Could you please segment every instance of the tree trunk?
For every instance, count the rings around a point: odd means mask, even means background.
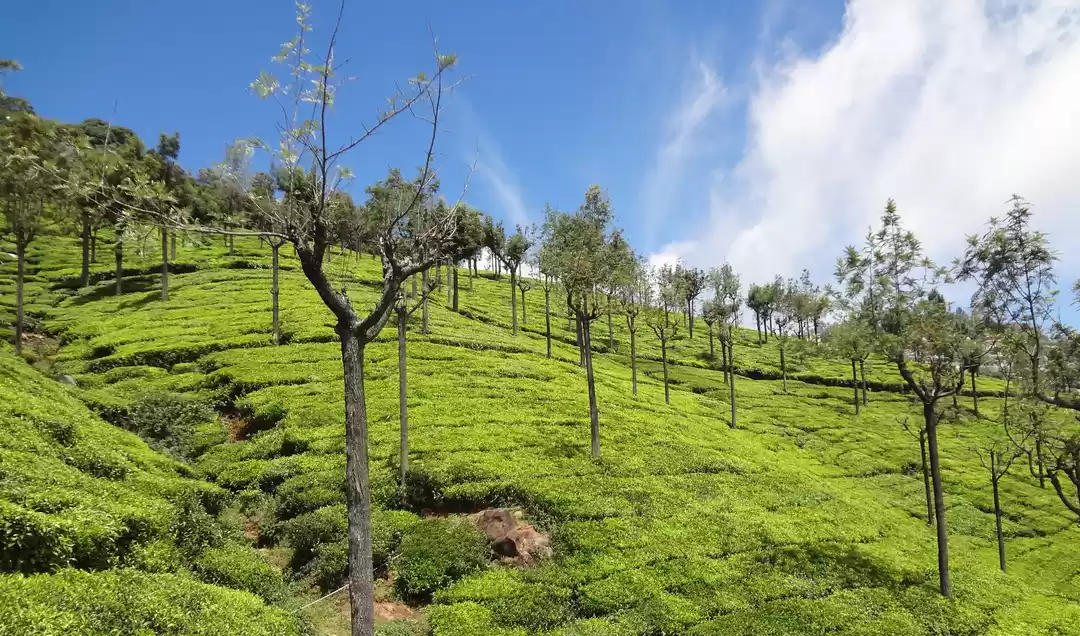
[[[512,335],[516,337],[518,329],[517,304],[516,273],[516,269],[510,269],[510,283],[512,319]]]
[[[350,329],[348,325],[339,325],[338,332],[341,341],[345,396],[346,466],[346,491],[348,510],[348,580],[351,610],[351,631],[354,636],[374,636],[374,602],[371,530],[371,496],[368,469],[368,437],[364,382],[364,344]]]
[[[271,243],[272,255],[272,324],[273,344],[280,345],[281,337],[279,315],[279,255],[280,243],[275,242]]]
[[[453,312],[459,312],[459,268],[455,267],[453,271],[453,284],[452,307]]]
[[[83,288],[90,286],[90,222],[88,214],[84,212],[82,216],[81,246],[82,250],[81,275],[81,285]]]
[[[114,245],[115,271],[115,294],[118,296],[122,294],[123,278],[123,248],[122,229],[117,227]]]
[[[428,334],[429,321],[428,300],[429,278],[429,274],[428,270],[424,270],[422,274],[422,297],[421,301],[422,305],[421,309],[422,317],[422,325],[421,332],[424,336]]]
[[[545,325],[546,347],[546,356],[549,360],[552,356],[551,335],[550,304],[550,289],[545,287],[544,293],[545,297]]]
[[[25,269],[25,260],[26,244],[20,240],[16,242],[17,265],[16,290],[16,310],[15,333],[15,348],[16,354],[22,354],[22,344],[24,329],[24,291]]]
[[[1036,434],[1035,442],[1036,458],[1039,475],[1039,482],[1040,488],[1045,488],[1045,470],[1042,449],[1041,438]]]
[[[974,414],[978,417],[979,415],[977,387],[976,386],[976,372],[973,367],[970,371]],[[1002,568],[1004,572],[1004,565]]]
[[[457,270],[458,268],[456,264],[448,262],[447,267],[447,303],[453,306],[454,296],[456,292],[456,284]]]
[[[577,340],[579,351],[579,366],[586,367],[586,334],[585,332],[587,328],[583,324],[580,318],[576,317]]]
[[[610,299],[608,300],[607,313],[608,342],[609,351],[613,352],[615,348],[614,347],[613,328],[612,319],[611,304]]]
[[[670,396],[668,380],[668,370],[666,350],[666,339],[661,339],[662,351],[662,363],[664,384],[665,400],[666,404],[670,404]]]
[[[995,453],[992,449],[990,453],[991,459],[991,469],[996,528],[996,534],[998,546],[999,565],[1002,572],[1006,572],[1006,563],[1005,548],[1002,525],[1002,511],[1000,506],[999,493],[999,479],[996,475],[997,466]]]
[[[689,338],[692,340],[693,338],[694,318],[692,301],[688,302],[687,311],[687,317]]]
[[[859,415],[860,411],[860,407],[859,384],[856,372],[856,360],[851,358],[851,366],[853,383],[854,397],[855,414]]]
[[[867,384],[865,374],[864,360],[860,359],[859,362],[859,368],[861,380],[862,388],[862,402],[863,406],[868,406],[867,389]]]
[[[708,325],[709,341],[709,350],[710,358],[713,359],[715,358],[714,342],[714,334],[712,325]]]
[[[782,375],[783,389],[784,392],[787,393],[787,381],[786,368],[785,351],[785,347],[782,343],[779,348],[780,352],[780,363]]]
[[[940,591],[942,595],[948,598],[952,598],[952,591],[949,567],[948,540],[947,526],[937,439],[937,416],[933,402],[923,404],[923,408],[926,424],[931,476],[933,488],[935,513],[937,529],[938,561]]]
[[[591,443],[591,451],[593,459],[599,459],[600,455],[599,424],[594,372],[592,363],[591,342],[591,336],[586,322],[586,326],[583,329],[585,344],[586,358],[586,368],[590,409]]]
[[[734,368],[733,345],[733,334],[729,334],[729,339],[726,345],[728,354],[727,357],[731,367],[729,381],[729,390],[731,415],[730,426],[732,429],[737,428],[736,411],[735,379]],[[724,342],[721,347],[725,347]]]
[[[930,476],[927,458],[926,437],[926,430],[924,428],[920,430],[919,437],[921,456],[921,463],[926,503],[927,511],[927,525],[934,526],[934,510]]]
[[[168,271],[169,257],[168,246],[169,248],[168,239],[169,234],[166,227],[161,226],[161,256],[162,260],[161,271],[161,298],[164,302],[168,300]]]
[[[526,302],[525,295],[526,291],[523,289],[520,290],[521,296],[521,306],[522,310],[521,315],[521,320],[522,326],[527,324]]]
[[[637,382],[636,359],[636,328],[630,328],[630,344],[631,352],[630,352],[632,376],[632,393],[636,398],[637,394]]]
[[[406,475],[408,471],[408,431],[407,398],[406,340],[407,312],[403,306],[395,307],[397,327],[399,386],[399,408],[400,430],[399,464],[400,474],[400,491],[403,501],[406,487]]]
[[[721,343],[722,360],[723,380],[725,384],[729,384],[729,369],[727,355],[727,351],[726,342],[722,340]]]
[[[757,336],[758,346],[762,345],[761,316],[755,312],[755,319],[757,332]]]

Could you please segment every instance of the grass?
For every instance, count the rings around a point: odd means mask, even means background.
[[[409,331],[409,398],[413,512],[442,514],[494,505],[518,505],[553,538],[556,557],[526,570],[493,565],[435,590],[421,622],[436,635],[755,634],[1058,634],[1080,632],[1080,555],[1070,548],[1080,536],[1075,519],[1018,465],[1001,483],[1010,574],[998,572],[989,479],[970,447],[994,436],[999,398],[982,397],[977,419],[963,397],[958,418],[942,426],[941,445],[956,599],[937,596],[934,534],[926,524],[918,444],[898,423],[919,413],[896,388],[900,378],[883,360],[871,361],[871,403],[857,418],[852,410],[848,363],[814,349],[792,358],[787,393],[780,384],[776,341],[759,347],[755,331],[741,330],[736,346],[738,429],[729,429],[727,387],[709,354],[705,324],[698,322],[694,340],[679,336],[672,348],[672,405],[664,405],[657,343],[644,326],[639,331],[639,396],[631,396],[625,323],[614,318],[615,349],[608,352],[605,320],[593,324],[603,458],[590,460],[586,384],[565,318],[553,316],[554,359],[545,359],[542,289],[526,294],[528,322],[517,337],[510,335],[509,281],[478,278],[471,293],[463,274],[459,313],[446,309],[444,289],[431,303],[430,331],[423,336],[417,312]],[[63,287],[79,257],[74,241],[54,237],[37,247],[31,290],[45,330],[63,343],[49,363],[80,383],[73,393],[106,417],[118,421],[149,392],[174,392],[209,401],[241,422],[235,442],[212,430],[190,470],[226,491],[263,526],[260,543],[294,551],[288,565],[294,578],[326,586],[341,578],[344,445],[340,354],[326,310],[283,251],[282,320],[289,344],[270,346],[269,271],[250,267],[267,263],[270,250],[238,240],[238,256],[228,258],[218,244],[181,252],[193,271],[173,276],[168,303],[150,286],[115,297],[107,279],[85,291]],[[397,364],[393,330],[386,330],[366,355],[375,521],[388,571],[415,524],[396,509]],[[374,299],[377,264],[367,257],[341,258],[329,266],[360,308]],[[383,633],[411,633],[409,625],[389,623]],[[985,377],[979,388],[991,395],[1001,384]],[[239,574],[258,572],[260,565],[245,563]]]

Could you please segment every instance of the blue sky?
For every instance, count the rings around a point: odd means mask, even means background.
[[[371,116],[397,82],[431,66],[429,23],[444,50],[458,53],[463,84],[449,102],[437,160],[445,195],[455,199],[476,151],[480,161],[467,196],[471,203],[511,224],[538,220],[545,202],[570,210],[592,182],[608,188],[619,220],[637,249],[659,262],[678,258],[703,268],[730,261],[749,283],[809,268],[818,282],[827,282],[842,245],[859,240],[891,196],[932,257],[946,263],[963,250],[963,235],[979,231],[989,216],[1002,214],[1013,192],[1028,198],[1060,254],[1063,288],[1080,276],[1080,117],[1080,0],[841,0],[740,2],[643,0],[512,3],[361,2],[349,0],[337,58],[351,60],[345,71],[359,78],[341,93],[331,128],[345,137]],[[26,70],[4,80],[7,91],[27,98],[46,116],[75,121],[92,116],[115,119],[152,143],[160,130],[181,132],[181,163],[192,170],[219,160],[228,141],[245,136],[274,137],[275,111],[249,93],[247,86],[294,30],[293,4],[277,0],[154,2],[40,0],[8,7],[0,27],[0,56],[20,59]],[[415,167],[424,152],[423,126],[404,118],[348,158],[360,184],[376,180],[391,166]],[[338,4],[314,0],[315,38],[327,34]]]
[[[643,185],[657,169],[657,157],[672,134],[671,113],[700,78],[703,64],[725,85],[723,98],[731,120],[710,127],[716,138],[686,153],[707,153],[722,163],[736,163],[745,140],[740,83],[748,81],[768,23],[782,21],[777,5],[725,2],[619,2],[604,2],[486,3],[376,3],[352,1],[346,5],[339,57],[351,60],[345,71],[360,76],[340,98],[336,130],[353,131],[360,115],[370,114],[397,82],[430,65],[429,22],[444,50],[458,53],[465,82],[451,101],[446,114],[447,132],[439,144],[443,189],[453,195],[472,157],[479,151],[478,173],[470,184],[469,200],[512,224],[524,218],[537,221],[545,201],[564,208],[575,206],[590,182],[608,187],[621,222],[641,249],[653,251],[708,214],[706,200],[687,191],[672,202]],[[116,119],[152,144],[161,130],[181,132],[181,163],[191,171],[220,159],[225,142],[250,135],[273,136],[274,113],[250,94],[247,85],[293,31],[293,4],[278,0],[168,3],[124,1],[84,3],[47,0],[13,6],[0,28],[4,56],[20,59],[26,70],[8,80],[8,91],[28,98],[46,116],[73,121],[93,116],[109,119],[116,103]],[[388,165],[414,166],[422,155],[421,127],[404,120],[348,160],[363,181],[378,178]],[[815,46],[839,29],[841,4],[833,0],[815,7],[816,25],[801,19],[800,37]],[[314,1],[315,37],[327,34],[338,4]],[[669,185],[673,189],[706,175],[689,168]],[[674,218],[662,218],[669,205],[680,213]]]

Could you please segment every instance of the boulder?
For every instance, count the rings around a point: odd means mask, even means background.
[[[469,516],[477,527],[489,539],[493,551],[504,560],[521,565],[527,565],[552,555],[549,538],[530,524],[521,522],[521,512],[503,508],[494,508],[481,511]]]

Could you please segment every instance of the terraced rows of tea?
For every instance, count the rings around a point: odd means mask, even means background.
[[[776,342],[760,344],[755,330],[741,330],[735,345],[737,428],[731,428],[728,389],[700,322],[692,340],[682,331],[671,349],[672,404],[664,404],[658,343],[645,326],[638,330],[639,394],[632,396],[627,325],[615,315],[610,346],[606,319],[593,324],[602,458],[590,460],[586,378],[565,312],[552,309],[553,356],[546,358],[544,296],[539,284],[526,294],[525,323],[512,335],[508,283],[487,273],[472,281],[462,269],[459,311],[449,310],[445,284],[432,296],[426,335],[419,311],[409,321],[407,365],[411,473],[404,497],[398,488],[398,357],[392,324],[366,352],[376,562],[383,602],[401,610],[383,617],[382,633],[598,635],[721,634],[1080,634],[1080,530],[1049,487],[1041,488],[1019,461],[1001,483],[1009,574],[998,571],[990,480],[972,448],[995,434],[1001,381],[981,378],[980,418],[965,394],[940,434],[956,599],[937,595],[934,531],[927,524],[918,442],[900,424],[920,413],[899,390],[900,378],[883,360],[869,361],[870,404],[854,415],[848,365],[812,347],[793,357],[786,392],[780,379]],[[289,256],[283,259],[281,303],[285,345],[271,345],[269,249],[243,240],[232,257],[217,243],[180,247],[168,301],[160,300],[151,263],[130,245],[128,290],[116,297],[105,261],[94,265],[96,285],[76,290],[78,245],[68,238],[53,237],[34,244],[29,292],[36,371],[3,349],[0,520],[5,559],[0,594],[77,614],[56,596],[61,585],[117,585],[127,577],[146,595],[156,593],[139,578],[170,576],[186,585],[191,577],[260,595],[228,591],[264,617],[305,616],[294,628],[344,634],[341,594],[293,615],[286,612],[341,586],[346,570],[342,356],[330,315]],[[526,519],[551,536],[554,555],[528,568],[488,561],[411,589],[416,559],[407,545],[422,545],[417,524],[498,506],[520,507]],[[234,531],[216,552],[233,551],[249,570],[281,572],[281,588],[259,590],[260,576],[231,576],[205,555],[157,574],[149,548],[170,545],[167,502],[159,518],[146,519],[120,508],[148,508],[182,482],[221,501],[204,509]],[[156,449],[183,459],[166,459],[101,419],[123,426],[150,401],[174,398],[214,409],[179,439],[150,438]],[[379,265],[369,256],[344,253],[326,265],[359,308],[373,301]],[[70,542],[69,554],[29,565],[12,561],[9,540],[17,533],[36,546],[46,528]],[[142,461],[118,474],[63,455],[91,443]],[[4,262],[0,321],[10,320],[11,267]],[[97,518],[116,525],[111,544],[83,526]],[[78,427],[79,445],[65,447],[66,422]],[[65,387],[46,376],[71,375],[78,387]]]

